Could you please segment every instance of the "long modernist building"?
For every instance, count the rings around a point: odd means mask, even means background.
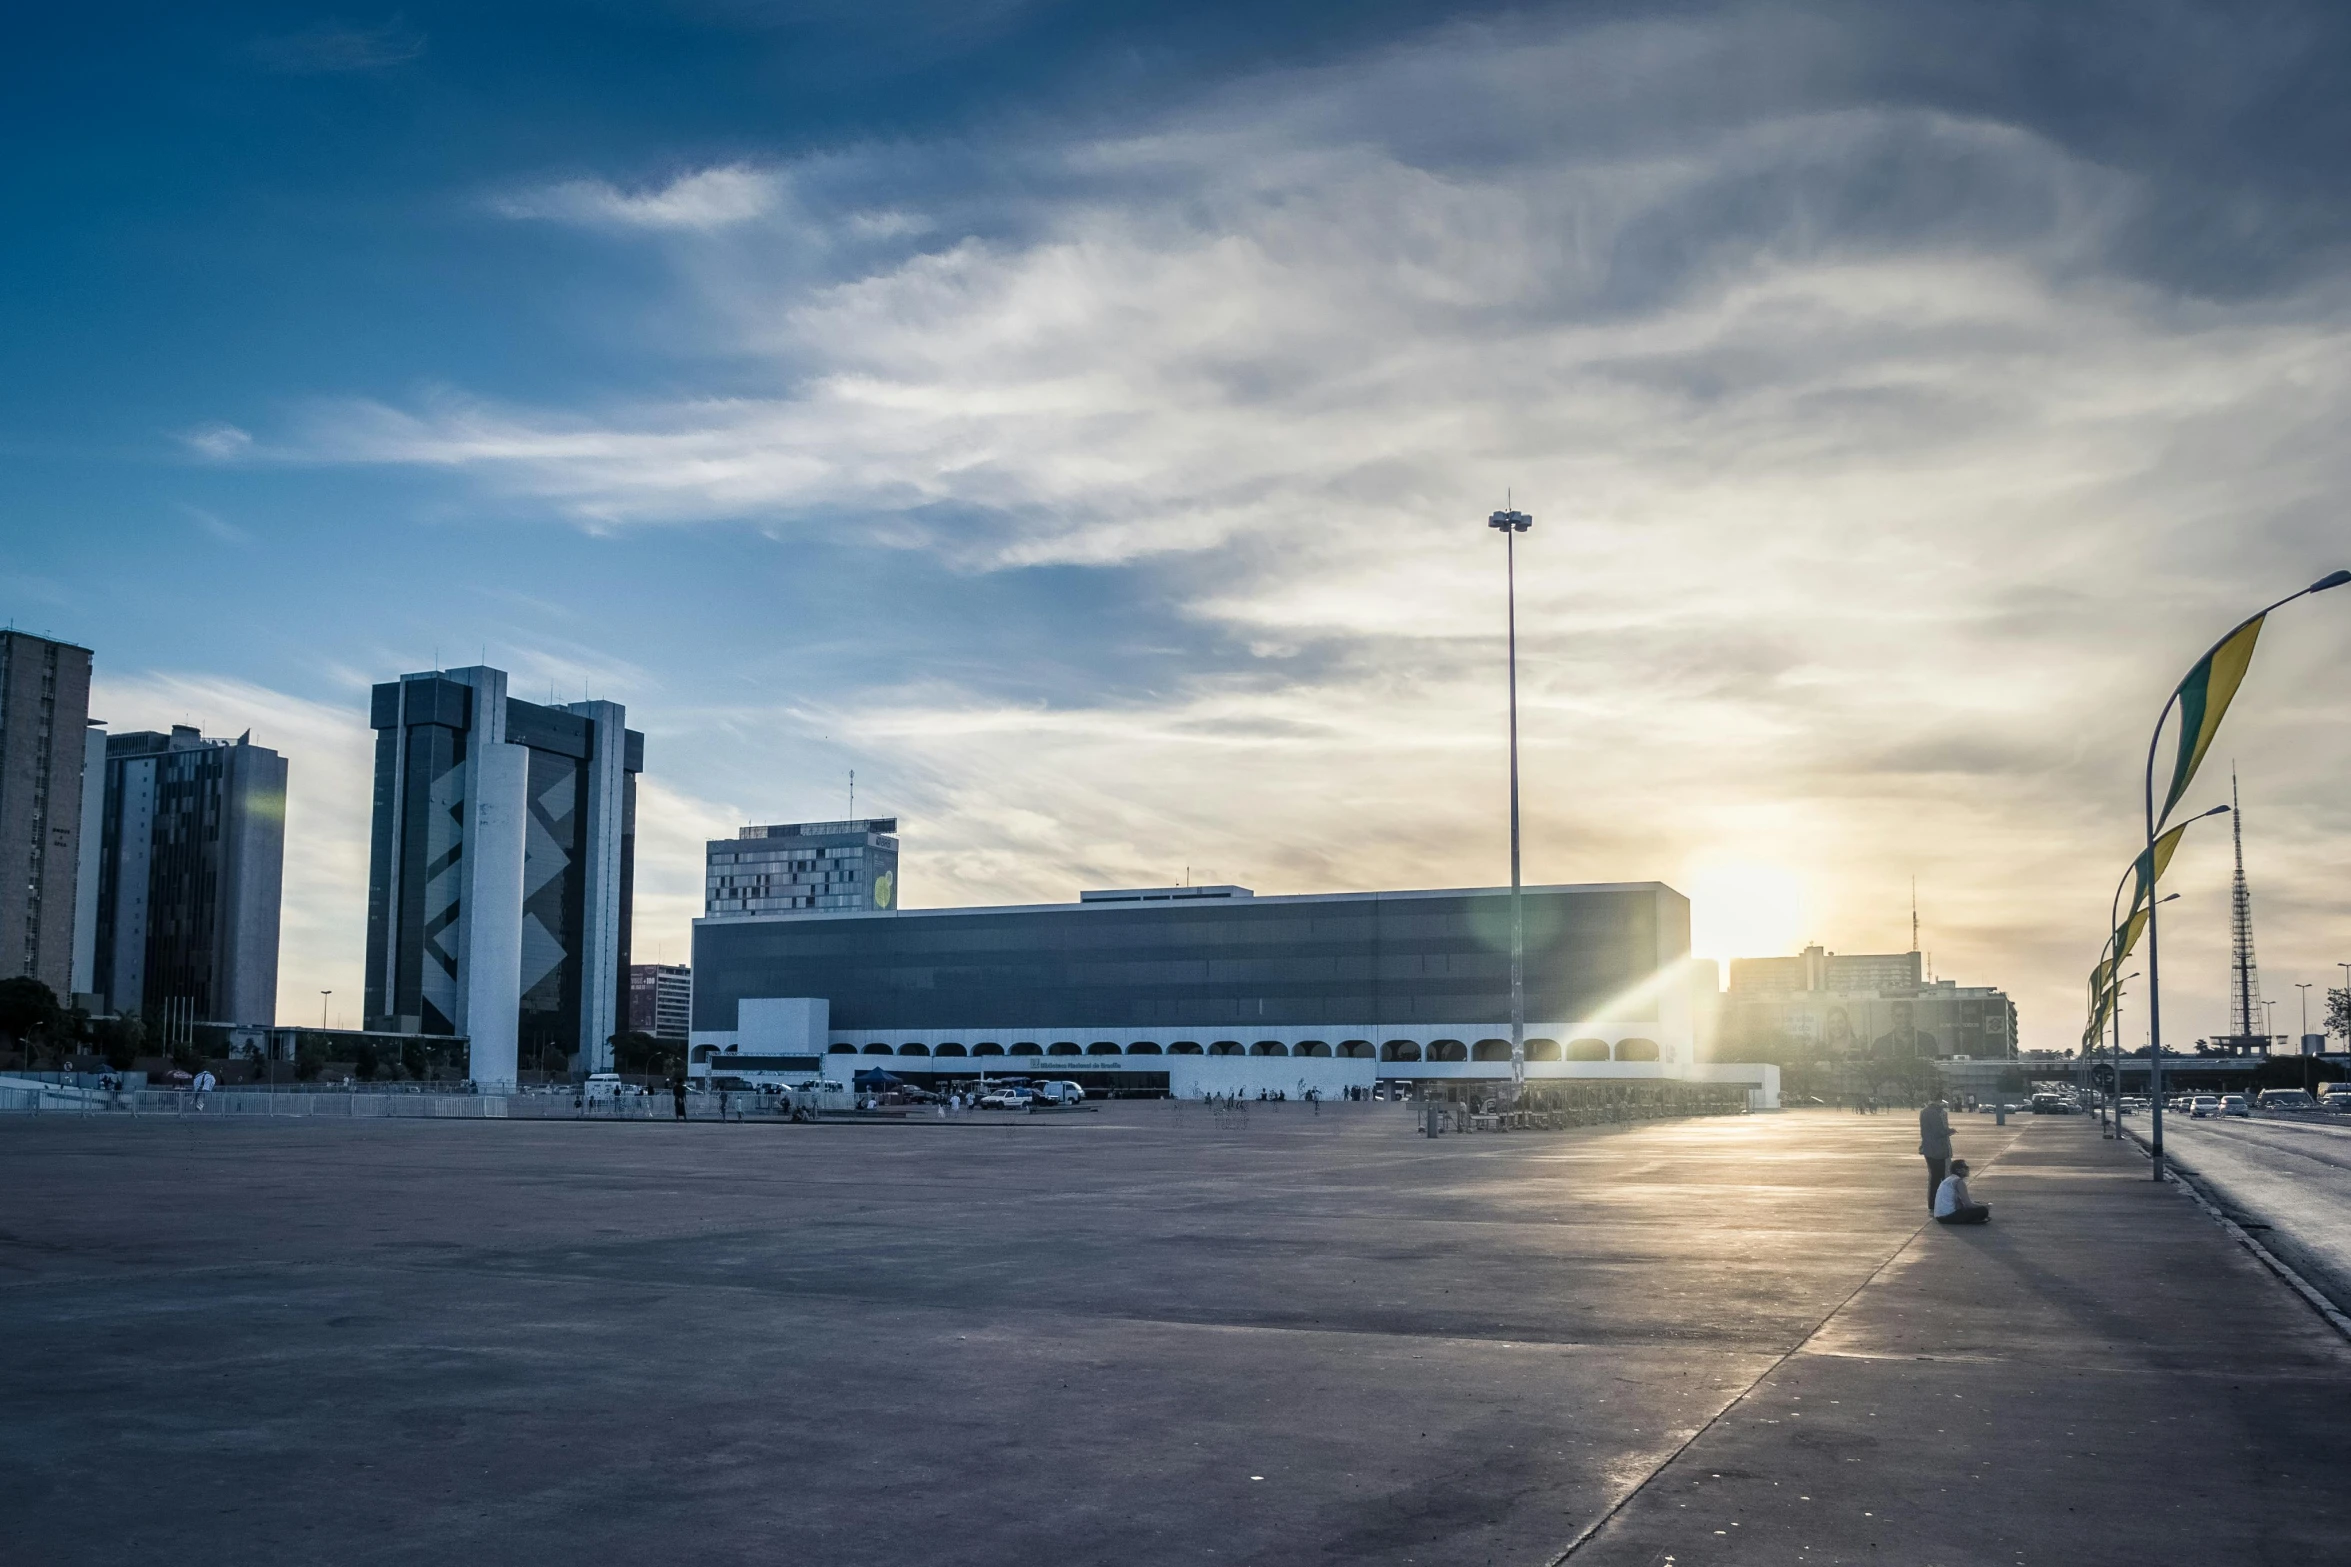
[[[1508,1077],[1510,892],[1491,888],[1257,897],[1238,886],[1087,892],[1074,904],[923,910],[816,911],[703,919],[695,924],[692,1073],[845,1069],[825,1057],[887,1057],[890,1071],[917,1079],[1031,1071],[1100,1087],[1195,1093],[1367,1085],[1378,1079],[1494,1079]],[[1698,1066],[1693,1049],[1686,898],[1660,883],[1533,886],[1525,890],[1528,1077],[1733,1077],[1739,1069]]]

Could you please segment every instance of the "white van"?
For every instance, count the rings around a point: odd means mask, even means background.
[[[1082,1105],[1087,1097],[1083,1087],[1073,1081],[1053,1080],[1031,1085],[1039,1104],[1062,1106]]]
[[[589,1076],[582,1085],[581,1096],[587,1102],[619,1099],[634,1091],[616,1073],[596,1073]]]

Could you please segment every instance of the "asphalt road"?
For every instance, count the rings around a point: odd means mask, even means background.
[[[2351,1351],[2192,1206],[2080,1120],[1959,1128],[1996,1224],[1972,1235],[1921,1225],[1924,1191],[1908,1118],[1825,1113],[1425,1142],[1388,1106],[1253,1109],[1244,1120],[1147,1103],[1090,1115],[963,1126],[27,1121],[0,1123],[0,1442],[12,1472],[0,1561],[223,1562],[1440,1563],[1742,1562],[2297,1561],[2339,1553],[2349,1519],[2306,1475],[2343,1469]]]
[[[2338,1116],[2193,1119],[2176,1113],[2164,1116],[2166,1154],[2195,1175],[2222,1207],[2329,1297],[2338,1308],[2351,1314],[2351,1126]],[[2143,1137],[2147,1132],[2147,1116],[2137,1113],[2125,1123]]]

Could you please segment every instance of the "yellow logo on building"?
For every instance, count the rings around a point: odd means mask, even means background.
[[[895,892],[895,873],[891,871],[883,871],[874,878],[873,887],[874,905],[878,908],[892,908]]]

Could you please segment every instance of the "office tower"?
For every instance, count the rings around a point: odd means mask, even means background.
[[[243,735],[234,741],[207,740],[193,727],[174,726],[169,733],[135,732],[105,737],[102,763],[86,785],[101,800],[95,874],[84,892],[95,891],[89,991],[109,1010],[239,1024],[275,1023],[287,770],[285,758]]]
[[[633,965],[630,970],[628,1030],[661,1039],[684,1042],[690,1030],[691,970],[687,965]]]
[[[623,706],[598,700],[548,707],[509,698],[504,671],[476,667],[410,674],[373,688],[371,723],[377,733],[364,1006],[366,1028],[469,1039],[471,1077],[479,1083],[511,1083],[519,1067],[582,1072],[610,1069],[610,1041],[626,1014],[636,777],[642,766],[642,735],[626,729]]]
[[[82,799],[78,844],[71,986],[74,1004],[94,1013],[110,1010],[95,991],[96,947],[100,877],[102,868],[103,822],[108,735],[101,720],[91,719],[85,732]]]
[[[49,986],[63,1003],[71,991],[91,653],[84,648],[8,629],[0,634],[0,978],[29,975]]]
[[[897,907],[898,840],[895,817],[743,827],[737,839],[706,841],[706,918],[724,918],[804,911],[892,910]]]

